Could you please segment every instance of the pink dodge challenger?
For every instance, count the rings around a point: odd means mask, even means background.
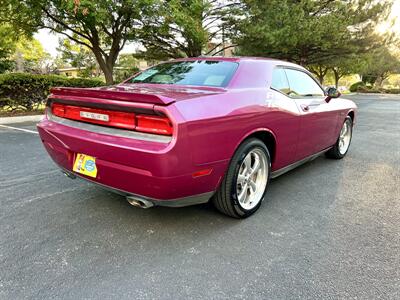
[[[270,180],[323,153],[332,158],[341,159],[346,155],[350,145],[357,106],[351,101],[339,98],[340,94],[334,87],[325,91],[307,70],[300,66],[283,61],[259,58],[228,58],[203,57],[173,60],[150,68],[115,86],[83,89],[79,88],[54,88],[48,100],[46,115],[38,125],[41,140],[51,157],[69,178],[80,177],[124,195],[131,205],[146,208],[157,205],[176,207],[204,203],[211,200],[219,211],[232,217],[243,218],[250,216],[260,207]]]

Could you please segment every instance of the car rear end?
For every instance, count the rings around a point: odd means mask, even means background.
[[[121,90],[56,88],[48,99],[45,118],[38,124],[38,130],[42,141],[47,151],[56,164],[71,178],[80,177],[101,185],[129,197],[135,203],[144,206],[158,205],[181,206],[205,202],[211,197],[218,183],[222,169],[214,173],[209,169],[193,164],[185,121],[174,104],[174,99],[165,96]]]

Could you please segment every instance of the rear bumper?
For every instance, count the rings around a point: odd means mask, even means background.
[[[42,141],[48,153],[60,168],[69,174],[73,174],[114,191],[125,196],[133,196],[148,200],[156,205],[169,206],[183,206],[207,202],[217,188],[224,174],[228,161],[221,161],[199,166],[193,164],[190,149],[184,141],[177,143],[175,137],[169,142],[152,141],[112,135],[111,131],[105,134],[76,128],[52,121],[46,118],[38,124],[38,130]],[[96,157],[96,164],[98,168],[97,178],[90,178],[71,171],[77,153],[81,153]],[[210,175],[193,178],[192,173],[206,168],[213,168]]]
[[[68,177],[72,179],[78,178],[95,184],[105,189],[113,192],[128,198],[132,198],[136,200],[150,202],[154,206],[177,207],[181,207],[199,204],[206,203],[210,200],[214,193],[215,192],[208,192],[201,194],[184,197],[175,199],[165,200],[156,199],[141,195],[133,194],[129,192],[124,191],[108,186],[106,186],[98,182],[91,180],[84,176],[80,176],[80,175],[67,170],[62,169],[62,172]]]

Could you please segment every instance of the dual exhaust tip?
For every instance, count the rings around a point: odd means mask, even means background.
[[[126,198],[129,204],[133,206],[145,209],[154,206],[154,203],[145,199],[139,197],[133,196],[127,196]],[[70,172],[63,170],[64,175],[72,179],[76,179],[76,175]]]
[[[129,204],[133,206],[145,209],[149,208],[153,206],[155,204],[147,200],[133,196],[127,196],[126,198]]]

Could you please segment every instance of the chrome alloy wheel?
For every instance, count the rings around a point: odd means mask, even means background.
[[[268,168],[266,155],[262,149],[255,148],[248,153],[240,166],[237,178],[237,183],[236,190],[239,203],[243,209],[250,210],[257,206],[257,205],[262,199],[268,180]]]
[[[338,146],[340,154],[342,154],[342,155],[346,153],[349,147],[351,139],[352,131],[352,125],[351,120],[347,119],[344,123],[339,136],[339,141]]]

